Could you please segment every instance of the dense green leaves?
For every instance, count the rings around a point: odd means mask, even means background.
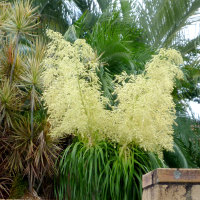
[[[137,74],[141,73],[144,69],[145,64],[151,57],[152,51],[150,47],[146,45],[143,41],[142,30],[139,29],[133,20],[133,18],[130,13],[129,7],[125,6],[123,12],[128,14],[122,15],[120,11],[115,8],[111,8],[104,12],[97,20],[95,26],[93,21],[90,21],[91,14],[87,12],[75,23],[76,32],[77,36],[85,39],[93,48],[97,53],[102,64],[99,71],[97,72],[102,84],[102,88],[104,92],[104,95],[110,99],[112,105],[115,98],[112,94],[113,92],[113,85],[112,81],[114,77],[114,75],[119,74],[125,71],[129,74]]]
[[[178,117],[176,121],[177,122],[177,126],[175,126],[174,137],[174,152],[165,152],[164,155],[165,160],[169,167],[184,168],[193,168],[200,167],[200,163],[199,154],[200,150],[199,143],[200,134],[199,125],[199,121],[192,119],[188,117]]]
[[[148,154],[136,147],[129,150],[122,148],[115,144],[108,142],[110,141],[97,143],[93,146],[77,141],[66,148],[59,164],[59,175],[55,183],[55,189],[58,199],[93,199],[91,198],[100,199],[114,199],[118,200],[125,199],[141,199],[142,189],[141,180],[142,174],[143,174],[155,168],[164,166],[162,162],[153,154]]]

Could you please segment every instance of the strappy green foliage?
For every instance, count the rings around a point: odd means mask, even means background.
[[[143,174],[155,168],[164,166],[158,158],[152,154],[148,154],[136,147],[127,152],[125,149],[121,148],[116,144],[109,142],[97,142],[94,146],[90,147],[83,143],[78,141],[66,148],[59,164],[59,176],[55,184],[55,191],[58,199],[90,199],[94,198],[98,200],[114,199],[118,200],[125,199],[123,200],[132,199],[141,199],[142,189],[141,178]],[[150,156],[154,159],[154,166],[151,165]]]

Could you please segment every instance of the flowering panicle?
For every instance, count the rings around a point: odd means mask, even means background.
[[[83,40],[78,39],[72,44],[64,40],[61,34],[49,30],[47,33],[51,40],[44,63],[45,69],[43,76],[45,90],[43,96],[48,108],[49,118],[52,127],[51,132],[54,137],[61,137],[67,134],[74,134],[91,143],[97,139],[102,140],[107,138],[122,145],[138,145],[146,150],[160,153],[163,149],[172,150],[173,138],[172,136],[173,132],[172,126],[175,118],[175,106],[171,94],[174,84],[174,79],[183,77],[183,75],[179,67],[182,62],[182,58],[177,51],[170,49],[169,50],[161,49],[158,55],[155,55],[151,61],[146,64],[146,71],[141,75],[136,76],[132,75],[130,76],[125,73],[117,76],[115,82],[117,82],[115,90],[118,97],[118,106],[113,108],[113,110],[106,110],[105,105],[108,101],[100,91],[101,86],[96,71],[99,63],[96,55],[90,46]]]
[[[97,134],[101,129],[103,125],[101,119],[105,118],[107,112],[104,108],[104,104],[106,99],[101,96],[99,80],[95,70],[98,65],[98,61],[95,54],[90,46],[83,40],[76,40],[74,44],[71,44],[63,39],[64,38],[60,34],[49,30],[47,34],[51,40],[44,64],[46,69],[43,75],[45,89],[43,95],[43,97],[48,107],[49,116],[49,120],[52,126],[52,135],[56,137],[60,137],[67,134],[74,134],[79,135],[83,138],[91,140],[95,137],[103,137],[103,135]]]
[[[183,74],[179,67],[179,66],[183,61],[181,55],[176,51],[172,49],[167,50],[161,49],[158,55],[155,55],[151,61],[147,63],[145,72],[141,75],[135,76],[132,75],[128,77],[125,73],[121,78],[118,75],[117,80],[123,80],[123,76],[127,80],[117,85],[115,90],[118,96],[117,100],[119,104],[113,115],[118,126],[117,130],[114,135],[116,141],[122,144],[128,144],[133,143],[147,150],[161,152],[163,149],[172,150],[173,144],[173,136],[172,138],[173,131],[172,127],[175,117],[175,106],[171,94],[173,90],[175,77],[182,78]],[[113,138],[113,134],[112,132],[110,137]]]

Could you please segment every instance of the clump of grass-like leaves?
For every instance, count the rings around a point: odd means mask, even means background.
[[[91,146],[85,143],[77,141],[66,148],[59,164],[59,176],[56,181],[55,188],[55,192],[58,199],[107,199],[137,199],[141,199],[142,190],[141,183],[141,178],[143,174],[153,169],[149,156],[150,155],[137,147],[129,149],[121,147],[119,145],[106,141],[102,142],[98,142]],[[156,161],[160,160],[155,157]],[[157,167],[162,166],[158,164]]]

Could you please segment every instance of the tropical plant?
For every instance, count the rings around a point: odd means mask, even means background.
[[[17,111],[18,113],[21,109],[22,104],[21,100],[22,96],[22,92],[14,85],[11,86],[8,80],[5,79],[5,80],[1,82],[0,93],[0,103],[1,101],[0,110],[0,123],[1,129],[2,129],[4,133],[8,127],[9,129],[12,125],[13,127],[13,120],[15,120],[17,116]]]
[[[0,2],[1,51],[0,60],[0,72],[1,84],[0,88],[1,114],[0,140],[2,153],[0,159],[0,166],[7,166],[13,175],[19,174],[23,183],[28,177],[28,186],[30,191],[49,191],[52,173],[56,173],[54,164],[60,150],[57,145],[57,138],[73,135],[74,142],[64,152],[59,168],[59,174],[55,189],[56,193],[60,199],[69,198],[91,199],[95,198],[128,199],[131,195],[137,199],[141,199],[141,174],[160,166],[164,165],[154,152],[161,154],[163,149],[174,149],[174,153],[164,153],[164,157],[169,166],[190,167],[199,166],[198,151],[198,132],[190,136],[184,133],[179,134],[175,127],[174,146],[172,140],[172,125],[175,118],[175,106],[170,95],[173,88],[174,76],[181,73],[177,67],[181,61],[180,55],[171,50],[163,50],[148,63],[145,71],[145,64],[157,48],[175,46],[183,53],[185,61],[189,55],[199,52],[194,50],[198,40],[179,42],[179,37],[188,17],[198,9],[200,3],[196,0],[170,1],[161,1],[147,0],[141,4],[135,1],[90,1],[81,0],[61,1],[34,0],[31,5],[30,1],[9,1],[14,4]],[[176,103],[185,98],[193,98],[196,94],[196,83],[193,79],[198,73],[198,60],[191,64],[187,60],[187,66],[181,67],[185,73],[185,81],[178,82],[179,86],[172,92]],[[33,35],[40,33],[44,34],[46,28],[56,29],[63,33],[71,22],[75,22],[82,13],[85,14],[74,24],[74,28],[68,29],[65,39],[70,40],[74,44],[64,41],[62,36],[49,31],[51,39],[44,62],[45,47],[38,39],[35,43]],[[0,186],[9,194],[10,182],[5,178]],[[72,40],[67,36],[72,30],[75,34]],[[44,97],[40,99],[42,92],[42,78],[44,83]],[[83,40],[76,40],[77,37],[85,38],[92,48]],[[195,155],[195,161],[190,160],[191,155]],[[3,176],[9,176],[8,171],[4,171]],[[46,107],[48,108],[48,123],[47,118]],[[47,103],[44,109],[43,100]],[[137,10],[134,15],[134,6]],[[122,70],[127,72],[121,75]],[[191,69],[196,69],[190,73]],[[191,93],[187,93],[188,88]],[[164,77],[165,81],[160,79]]]
[[[158,161],[153,168],[151,164],[149,155],[137,147],[128,152],[124,152],[124,149],[115,144],[114,144],[109,141],[103,142],[99,142],[90,147],[86,144],[75,140],[73,144],[66,148],[59,165],[59,176],[55,183],[55,192],[59,199],[93,199],[91,198],[100,199],[141,199],[142,189],[141,178],[143,174],[157,167],[165,167],[156,157],[154,158]]]
[[[40,100],[42,85],[41,76],[43,69],[41,65],[45,50],[45,46],[40,40],[36,40],[35,44],[33,45],[30,53],[24,58],[24,62],[25,68],[20,78],[20,89],[24,91],[26,98],[26,104],[23,110],[24,114],[16,120],[15,120],[13,128],[12,134],[9,138],[10,142],[10,147],[12,150],[9,156],[8,166],[11,172],[15,172],[28,176],[28,181],[29,190],[32,194],[34,188],[39,191],[42,181],[46,175],[52,176],[54,172],[54,163],[58,156],[59,148],[56,144],[57,142],[49,136],[49,126],[45,119],[45,112],[42,107],[42,103]]]
[[[42,80],[41,76],[43,69],[41,65],[42,61],[44,57],[45,51],[45,46],[43,42],[37,39],[35,43],[34,49],[32,49],[31,53],[27,56],[27,60],[25,61],[26,65],[26,67],[22,76],[21,79],[24,83],[27,92],[30,93],[30,97],[31,117],[31,137],[33,137],[34,128],[33,125],[34,121],[33,116],[34,118],[34,112],[36,105],[36,103],[40,103],[41,104],[39,96],[40,96],[39,91],[41,91],[42,84]]]
[[[9,137],[10,143],[10,148],[11,150],[9,154],[9,158],[7,168],[12,172],[18,173],[28,176],[29,190],[31,192],[33,192],[34,187],[38,192],[45,175],[50,174],[48,175],[52,176],[54,172],[54,163],[57,158],[59,149],[55,142],[48,134],[49,129],[48,124],[44,120],[43,124],[34,123],[34,135],[32,136],[30,121],[29,116],[25,117],[22,117],[15,122],[14,130],[13,134]]]
[[[172,150],[173,146],[172,127],[175,117],[175,105],[171,96],[175,77],[181,78],[183,74],[179,67],[182,62],[182,58],[179,53],[174,50],[160,50],[159,54],[154,56],[152,60],[146,65],[145,73],[135,76],[124,73],[115,77],[115,89],[117,96],[118,105],[109,110],[104,109],[109,100],[102,96],[99,79],[96,73],[96,69],[99,65],[98,57],[91,48],[84,40],[78,39],[72,44],[66,41],[62,35],[49,30],[46,34],[50,37],[51,41],[48,45],[46,56],[43,63],[45,67],[43,74],[44,87],[43,98],[48,109],[49,121],[51,124],[51,135],[57,139],[66,135],[73,135],[79,140],[67,148],[60,163],[60,173],[56,190],[59,199],[68,198],[82,198],[89,199],[94,198],[105,199],[107,195],[111,198],[116,199],[128,199],[132,194],[137,198],[141,198],[141,185],[136,187],[136,183],[141,183],[141,175],[148,171],[145,167],[153,170],[153,166],[149,160],[157,160],[158,166],[163,166],[161,162],[153,155],[146,152],[153,152],[162,156],[162,149]],[[120,191],[120,183],[125,187]],[[130,176],[135,178],[130,180]],[[72,166],[75,166],[73,171]]]
[[[124,73],[116,77],[116,88],[117,100],[119,103],[117,107],[110,111],[104,109],[104,105],[109,101],[101,96],[99,80],[94,69],[98,67],[98,61],[91,47],[82,40],[76,40],[74,44],[65,41],[61,34],[52,31],[48,31],[48,35],[52,40],[48,47],[47,54],[44,63],[46,69],[43,74],[45,87],[43,97],[48,107],[49,119],[52,126],[52,136],[57,137],[69,134],[74,134],[86,139],[91,137],[91,142],[108,137],[112,140],[116,141],[121,144],[130,144],[133,142],[139,145],[143,148],[152,151],[156,150],[159,151],[159,147],[166,149],[172,149],[167,145],[171,145],[172,137],[172,126],[174,118],[174,104],[170,95],[173,90],[174,76],[179,78],[183,75],[178,66],[182,61],[181,56],[174,50],[161,50],[159,54],[154,57],[151,62],[147,64],[145,73],[137,76],[131,75]],[[163,134],[166,136],[158,138],[158,134]],[[163,107],[157,106],[162,103],[165,102]],[[150,136],[152,143],[147,142]],[[78,56],[72,56],[72,52]],[[119,119],[123,116],[123,122]],[[144,113],[139,112],[144,109]],[[160,97],[158,101],[157,95]],[[65,104],[61,103],[65,100]],[[71,121],[65,119],[73,119]],[[138,124],[138,121],[143,122]],[[160,89],[158,91],[158,84]]]
[[[42,185],[45,176],[50,180],[55,172],[56,174],[55,162],[58,156],[59,148],[56,140],[51,138],[49,134],[50,126],[46,119],[46,112],[40,99],[42,88],[41,74],[43,70],[41,63],[45,52],[45,45],[40,38],[36,38],[35,31],[39,23],[36,8],[32,7],[31,1],[14,1],[14,3],[1,4],[1,9],[5,8],[5,13],[1,14],[1,27],[2,38],[1,42],[0,75],[0,132],[1,151],[0,166],[4,166],[2,172],[5,177],[0,184],[9,195],[11,189],[11,197],[19,198],[23,195],[23,191],[18,193],[19,189],[16,185],[22,183],[24,193],[28,187],[31,193],[42,191],[44,188]],[[6,176],[11,177],[15,181],[6,185]],[[19,182],[17,177],[20,177]]]
[[[22,35],[33,36],[34,34],[34,30],[37,26],[38,25],[37,20],[37,16],[36,11],[37,7],[33,8],[29,0],[25,1],[15,1],[12,7],[11,5],[8,10],[6,11],[10,13],[4,22],[1,26],[1,29],[7,33],[8,35],[11,34],[15,35],[15,47],[12,66],[10,76],[10,80],[11,84],[13,80],[13,75],[16,63],[20,38]]]

